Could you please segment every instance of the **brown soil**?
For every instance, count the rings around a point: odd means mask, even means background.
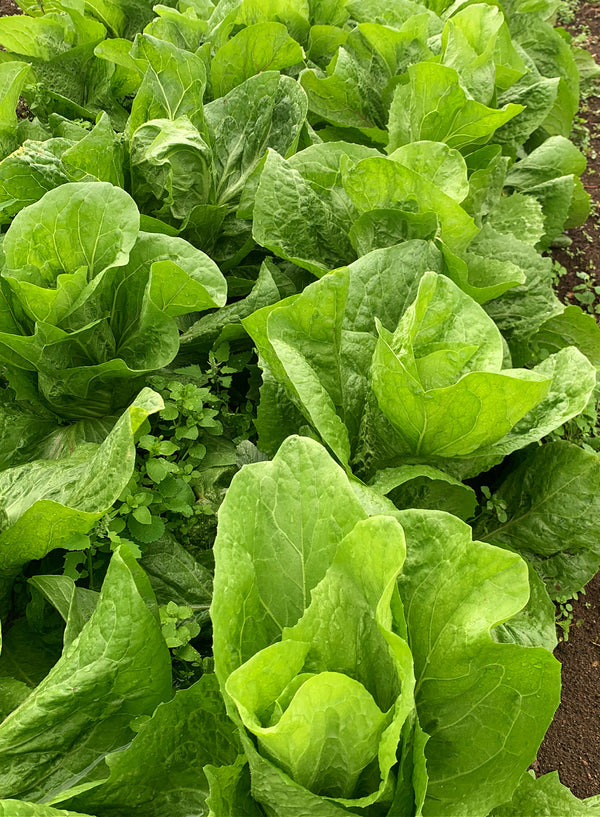
[[[12,0],[0,0],[0,16],[9,16],[22,13],[18,5]]]
[[[554,653],[562,665],[562,701],[538,754],[534,769],[538,775],[557,770],[562,783],[569,787],[577,796],[583,798],[600,793],[600,573],[586,586],[586,593],[573,603],[572,620],[567,640],[560,643]],[[576,130],[588,159],[588,167],[583,182],[592,199],[592,214],[584,226],[568,233],[573,242],[567,250],[555,251],[554,258],[567,269],[558,286],[559,297],[566,303],[579,304],[591,311],[600,301],[600,82],[596,81],[592,88],[584,89],[582,106]],[[584,2],[579,5],[574,20],[564,27],[582,38],[581,44],[600,62],[600,5]]]
[[[579,797],[583,798],[600,793],[600,574],[597,574],[577,601],[573,603],[572,620],[567,641],[560,642],[554,654],[562,664],[562,698],[560,706],[541,746],[534,769],[538,775],[557,770],[562,783],[566,785]]]

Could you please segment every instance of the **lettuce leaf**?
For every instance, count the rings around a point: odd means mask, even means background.
[[[58,662],[31,694],[0,726],[0,754],[2,761],[0,776],[0,796],[35,800],[47,799],[85,779],[103,774],[102,766],[98,766],[105,754],[119,748],[131,739],[130,721],[135,717],[151,714],[158,704],[171,697],[171,665],[169,652],[162,635],[156,603],[147,578],[127,549],[123,547],[113,555],[96,609],[78,637],[66,648]]]

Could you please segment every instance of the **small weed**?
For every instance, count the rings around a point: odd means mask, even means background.
[[[572,601],[576,600],[577,596],[572,599],[557,600],[556,605],[557,609],[556,620],[556,624],[562,631],[561,640],[568,643],[570,629],[573,623],[574,618]]]
[[[502,524],[506,523],[508,519],[507,510],[507,505],[505,501],[497,498],[496,496],[491,493],[490,489],[486,486],[482,486],[481,490],[486,500],[486,509],[493,512],[496,516],[499,522]]]
[[[575,21],[579,4],[579,0],[561,0],[556,13],[556,19],[559,24],[569,24]]]
[[[581,617],[574,621],[574,613],[573,604],[577,601],[580,596],[585,595],[585,590],[582,590],[571,598],[563,597],[557,599],[555,603],[556,609],[556,625],[561,629],[562,633],[560,637],[560,641],[568,642],[570,629],[573,625],[577,628],[582,628],[584,621]],[[590,605],[587,601],[584,606],[589,609]]]
[[[547,440],[564,440],[575,444],[592,453],[596,453],[600,447],[600,429],[599,425],[600,413],[600,387],[597,385],[586,407],[580,414],[557,429],[548,436]]]

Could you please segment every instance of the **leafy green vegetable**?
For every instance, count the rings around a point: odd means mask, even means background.
[[[415,767],[424,777],[423,746],[427,760],[426,812],[459,815],[486,813],[513,789],[534,753],[544,729],[532,734],[532,725],[539,717],[548,723],[557,700],[557,664],[546,650],[492,642],[488,629],[509,619],[526,603],[529,591],[526,566],[517,555],[471,541],[468,526],[445,513],[413,510],[370,516],[346,476],[315,441],[292,437],[283,444],[273,462],[249,466],[234,478],[221,510],[219,532],[215,547],[216,571],[213,607],[215,666],[222,688],[247,729],[258,737],[258,750],[246,739],[255,798],[282,814],[335,814],[400,797],[420,798],[415,777],[398,774],[393,795],[388,776],[398,751],[412,753]],[[473,756],[469,735],[478,735],[484,710],[488,726],[484,762]],[[554,689],[552,705],[536,694],[547,683]],[[511,724],[490,712],[506,710],[510,699]],[[242,594],[247,602],[242,609],[236,602]],[[475,609],[480,625],[472,627]]]
[[[420,62],[408,68],[409,83],[396,89],[390,110],[389,128],[390,138],[388,150],[394,150],[399,146],[415,141],[428,140],[443,142],[455,148],[486,143],[495,131],[520,113],[524,106],[509,103],[501,109],[493,109],[468,96],[461,84],[459,76],[454,68],[432,62]]]
[[[584,222],[589,214],[589,196],[583,188],[579,176],[584,172],[586,165],[585,159],[578,149],[567,139],[561,136],[555,136],[548,139],[539,147],[513,166],[507,175],[506,184],[537,199],[541,206],[544,218],[544,233],[539,245],[544,249],[566,228],[578,226]]]
[[[532,563],[544,581],[551,598],[571,597],[580,592],[597,571],[600,564],[600,553],[595,532],[595,514],[597,475],[600,464],[598,457],[572,444],[565,442],[552,442],[525,452],[518,466],[512,470],[496,491],[496,497],[505,502],[508,517],[503,524],[483,519],[477,529],[484,539],[520,552]]]
[[[250,77],[265,71],[286,69],[303,61],[303,51],[300,45],[290,37],[284,24],[273,22],[261,22],[244,28],[227,42],[216,52],[211,64],[212,90],[215,98],[225,95],[235,87]]]
[[[17,135],[17,117],[15,111],[21,91],[27,79],[29,68],[26,62],[5,62],[0,65],[0,98],[2,102],[0,106],[0,159],[4,158],[18,146]]]
[[[373,476],[376,470],[409,461],[427,462],[456,474],[473,475],[500,461],[505,455],[538,439],[584,409],[596,380],[595,368],[574,348],[564,349],[532,370],[502,370],[504,354],[501,334],[482,309],[445,276],[422,269],[430,264],[426,244],[411,241],[395,251],[396,258],[411,259],[412,267],[405,267],[403,283],[387,292],[384,307],[377,264],[386,257],[373,253],[357,264],[326,276],[299,295],[260,311],[243,322],[259,349],[267,377],[276,379],[293,403],[345,466],[351,461],[361,474]],[[265,393],[265,412],[278,412],[277,401]],[[364,288],[371,278],[375,286],[365,300]],[[355,314],[354,299],[358,299],[364,316]],[[407,292],[416,293],[416,301],[409,307]],[[264,441],[269,450],[277,447],[267,436]]]
[[[93,779],[104,772],[97,765],[105,754],[122,746],[131,737],[130,722],[134,717],[152,713],[157,705],[171,696],[171,677],[169,655],[160,631],[154,598],[147,579],[131,555],[122,549],[113,555],[98,605],[79,636],[64,652],[60,660],[29,697],[0,726],[0,754],[2,758],[0,789],[2,796],[38,800],[51,797],[88,777]]]
[[[187,817],[190,813],[207,814],[205,803],[209,790],[208,780],[202,770],[208,763],[226,767],[234,763],[241,749],[234,725],[227,717],[214,675],[206,675],[190,688],[176,693],[173,699],[159,705],[151,718],[143,724],[128,747],[105,757],[110,773],[106,780],[98,782],[96,786],[66,801],[65,805],[75,810],[90,811],[99,815],[119,812],[134,815],[164,815],[166,808],[172,817]]]
[[[169,364],[178,352],[179,334],[175,320],[176,316],[225,304],[226,282],[213,261],[182,239],[139,232],[139,214],[133,200],[122,190],[105,183],[62,184],[16,215],[4,240],[5,265],[2,271],[2,296],[0,300],[0,346],[17,396],[40,404],[60,417],[79,418],[111,416],[128,404],[141,385],[140,376]]]
[[[132,474],[135,456],[134,438],[137,431],[149,415],[161,407],[162,401],[155,392],[145,389],[117,423],[102,445],[85,444],[76,448],[70,456],[59,460],[36,461],[0,472],[0,499],[4,521],[0,541],[0,610],[6,611],[10,589],[19,570],[32,559],[40,559],[56,547],[68,547],[77,534],[86,534],[93,525],[112,505],[126,486]]]
[[[128,123],[128,132],[132,136],[139,126],[151,120],[165,118],[173,120],[183,116],[188,116],[194,126],[201,128],[203,123],[203,97],[206,84],[206,69],[203,61],[198,57],[163,40],[144,34],[136,38],[132,52],[134,58],[144,62],[147,67],[142,82],[133,102]]]
[[[370,814],[403,817],[469,817],[598,812],[597,800],[578,801],[551,776],[535,781],[526,774],[559,699],[553,599],[577,592],[598,568],[596,424],[600,335],[593,318],[557,301],[549,248],[564,230],[585,220],[590,205],[580,180],[586,163],[570,140],[581,80],[599,70],[565,30],[552,28],[558,0],[504,0],[503,4],[434,0],[192,0],[153,7],[149,0],[43,0],[20,0],[25,14],[0,19],[0,471],[0,607],[3,629],[0,676],[0,815],[208,817]],[[21,93],[34,118],[17,121],[15,109]]]
[[[542,813],[550,817],[560,817],[567,813],[573,817],[593,817],[599,813],[600,804],[598,796],[588,798],[581,800],[574,796],[567,787],[561,784],[557,772],[551,772],[540,777],[536,780],[530,773],[524,774],[510,802],[498,807],[492,811],[491,817],[519,817],[524,813]]]

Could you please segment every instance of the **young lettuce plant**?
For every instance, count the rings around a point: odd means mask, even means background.
[[[203,104],[207,80],[205,63],[199,56],[145,33],[136,39],[131,50],[131,60],[145,67],[143,79],[134,100],[128,125],[132,194],[143,213],[159,219],[220,259],[242,259],[253,247],[249,224],[235,217],[235,210],[247,180],[269,148],[284,156],[295,152],[307,112],[306,94],[294,79],[271,69],[249,77],[207,105]],[[212,251],[220,237],[220,245]]]
[[[180,347],[176,316],[224,305],[226,298],[226,282],[217,266],[207,256],[182,239],[139,231],[139,211],[127,193],[107,183],[68,183],[46,193],[41,200],[21,211],[14,219],[4,239],[4,264],[0,273],[0,345],[7,379],[18,400],[34,406],[18,440],[5,423],[5,464],[19,450],[38,445],[57,421],[87,421],[74,434],[99,439],[106,433],[106,420],[122,410],[144,383],[145,376],[171,363]],[[51,445],[61,447],[59,438]]]

